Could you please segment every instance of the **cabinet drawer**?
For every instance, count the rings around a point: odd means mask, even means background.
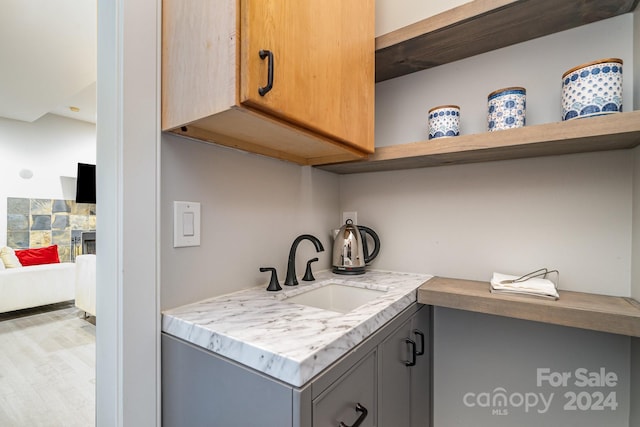
[[[355,366],[340,378],[313,401],[313,426],[317,427],[326,426],[339,426],[341,421],[348,426],[353,426],[360,417],[364,418],[359,427],[371,427],[376,425],[377,412],[375,395],[376,387],[376,360],[377,354],[374,350],[366,356]],[[355,410],[358,403],[367,410],[366,418],[364,412]]]

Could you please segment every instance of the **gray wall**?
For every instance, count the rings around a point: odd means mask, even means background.
[[[324,243],[325,251],[317,255],[312,244],[306,240],[300,243],[297,258],[297,273],[301,275],[308,259],[318,256],[319,261],[313,265],[316,270],[329,269],[331,248],[329,230],[338,226],[340,218],[339,207],[338,176],[330,173],[217,146],[193,141],[171,135],[163,135],[162,150],[162,191],[161,214],[162,219],[161,290],[163,309],[174,307],[205,298],[268,283],[268,273],[258,272],[261,266],[276,266],[280,280],[284,280],[289,249],[296,236],[307,233],[315,235]],[[175,200],[201,202],[201,247],[173,248],[172,241],[173,204]]]
[[[633,159],[625,150],[601,153],[593,153],[380,173],[343,176],[341,182],[342,209],[357,211],[359,222],[375,228],[384,240],[380,256],[373,264],[379,268],[433,273],[438,275],[488,281],[494,271],[512,274],[525,273],[543,267],[560,270],[560,284],[563,289],[629,296]]]

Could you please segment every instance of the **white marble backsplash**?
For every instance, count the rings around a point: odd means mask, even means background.
[[[325,271],[316,274],[317,280],[309,283],[302,282],[296,287],[286,287],[280,292],[266,292],[266,285],[208,299],[195,303],[164,311],[162,318],[162,330],[167,333],[264,373],[294,386],[303,385],[369,336],[410,305],[416,301],[416,289],[433,276],[422,274],[370,271],[363,275],[355,276],[338,275]],[[331,283],[346,283],[371,289],[387,289],[380,297],[345,314],[287,302],[282,299]]]

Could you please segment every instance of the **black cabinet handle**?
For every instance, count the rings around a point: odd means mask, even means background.
[[[259,87],[258,91],[260,96],[264,96],[271,90],[273,86],[274,68],[274,58],[273,53],[269,50],[260,50],[259,53],[260,58],[263,59],[268,58],[268,80],[267,85],[263,87]]]
[[[355,408],[356,412],[360,412],[361,414],[352,426],[347,426],[344,422],[340,422],[339,427],[357,427],[359,426],[363,423],[366,418],[368,414],[368,410],[363,406],[359,403],[357,403]]]
[[[424,355],[425,351],[425,336],[423,332],[417,329],[413,329],[413,333],[419,337],[420,337],[420,349],[416,354],[419,356]]]
[[[415,366],[416,364],[416,342],[406,337],[405,342],[411,346],[411,360],[409,361],[405,361],[405,365],[408,366]]]

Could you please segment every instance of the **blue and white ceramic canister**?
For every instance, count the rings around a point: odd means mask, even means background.
[[[609,58],[592,62],[575,67],[565,72],[562,77],[562,120],[568,120],[585,117],[622,112],[622,60],[617,58]]]
[[[526,100],[526,89],[522,87],[509,87],[494,91],[488,95],[488,108],[487,125],[488,131],[494,131],[521,127],[525,126]]]
[[[459,106],[453,105],[446,105],[435,107],[429,110],[428,115],[429,140],[442,137],[451,137],[459,135],[460,121],[460,110]]]

